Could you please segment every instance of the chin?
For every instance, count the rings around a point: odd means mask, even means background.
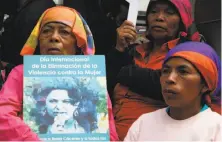
[[[161,33],[163,34],[159,33],[152,33],[148,35],[147,38],[151,40],[163,40],[168,41],[169,38],[166,36],[166,34]]]
[[[180,107],[180,102],[177,100],[173,100],[165,98],[164,99],[166,104],[171,107]]]
[[[160,34],[156,34],[152,36],[154,40],[166,40],[167,42],[168,39],[166,35]]]
[[[46,55],[65,55],[61,52],[56,52],[58,51],[54,52],[50,51],[49,53],[48,51]]]

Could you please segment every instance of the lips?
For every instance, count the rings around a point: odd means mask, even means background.
[[[157,26],[152,26],[152,30],[153,29],[157,31],[166,31],[166,28],[162,27],[163,26],[159,26],[155,25]]]
[[[50,47],[52,48],[48,48],[47,52],[48,50],[48,53],[53,54],[61,54],[62,53],[61,49],[54,47]]]
[[[165,96],[170,96],[168,97],[175,96],[177,95],[177,92],[172,89],[170,89],[166,88],[168,89],[163,89],[162,94]]]
[[[55,47],[50,47],[52,48],[48,48],[48,51],[62,51],[60,49]]]

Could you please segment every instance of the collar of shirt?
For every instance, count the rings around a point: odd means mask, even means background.
[[[172,40],[163,44],[160,49],[157,50],[155,54],[161,54],[165,53],[164,54],[166,53],[174,47],[176,46],[179,40],[179,38]],[[151,43],[152,42],[147,42],[149,43],[142,44],[137,46],[136,49],[137,53],[143,58],[145,58],[145,57],[147,53],[146,49],[145,51],[146,47],[144,46],[148,46],[148,48],[150,47]]]

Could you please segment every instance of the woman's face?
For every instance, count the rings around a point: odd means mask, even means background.
[[[65,24],[52,22],[53,23],[49,23],[43,26],[40,32],[39,38],[40,52],[41,55],[76,55],[77,41],[73,33],[71,28]]]
[[[188,105],[197,103],[197,105],[201,103],[201,99],[202,95],[206,88],[204,84],[201,79],[200,75],[196,69],[191,63],[186,60],[182,58],[176,57],[169,59],[163,67],[161,76],[160,80],[162,88],[162,93],[165,101],[169,106],[174,107],[183,107],[188,106]]]
[[[78,103],[74,104],[74,105],[70,102],[74,101],[69,97],[68,92],[67,90],[61,90],[57,89],[59,90],[54,90],[50,92],[46,99],[46,109],[49,115],[54,118],[57,116],[62,116],[62,117],[67,120],[73,118],[73,114],[77,108],[78,107]]]
[[[147,17],[148,27],[148,35],[151,35],[154,39],[158,40],[158,39],[162,40],[163,39],[167,39],[167,40],[176,38],[179,29],[180,17],[176,9],[171,5],[167,2],[157,2],[153,4],[152,5],[149,12],[149,13]]]

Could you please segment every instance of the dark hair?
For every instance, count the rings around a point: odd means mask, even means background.
[[[34,95],[36,99],[37,98],[37,102],[40,101],[42,101],[41,99],[39,100],[38,99],[42,97],[43,97],[43,98],[48,96],[50,93],[51,92],[54,90],[59,90],[57,89],[62,90],[66,90],[68,92],[68,96],[73,100],[71,103],[73,105],[81,98],[79,94],[78,90],[73,87],[73,88],[56,87],[49,87],[51,88],[47,88],[43,90],[40,91],[42,92],[35,94],[33,93],[33,97]],[[33,92],[38,92],[35,90],[37,90],[36,88]]]

